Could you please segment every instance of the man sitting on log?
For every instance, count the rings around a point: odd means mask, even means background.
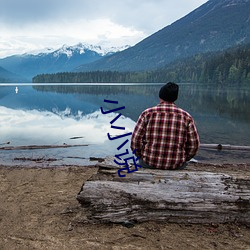
[[[200,142],[199,141],[199,136],[193,119],[191,115],[174,104],[178,97],[179,85],[169,82],[160,89],[159,93],[160,103],[156,106],[149,108],[142,112],[138,120],[132,135],[131,142],[131,149],[136,150],[136,154],[139,158],[139,164],[144,168],[167,169],[183,169],[187,166],[187,162],[195,156],[198,150]]]

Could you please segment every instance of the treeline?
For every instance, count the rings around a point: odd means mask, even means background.
[[[38,75],[32,79],[32,82],[37,83],[119,83],[140,82],[145,82],[144,78],[147,78],[147,75],[151,73],[147,72],[128,72],[108,71],[95,71],[91,72],[68,72],[49,74],[44,74]]]
[[[163,83],[167,81],[184,82],[190,82],[228,84],[250,84],[250,44],[248,44],[228,49],[224,51],[211,53],[199,54],[189,58],[176,61],[169,64],[162,68],[153,71],[137,72],[98,71],[88,72],[68,72],[52,74],[43,74],[36,76],[31,80],[35,83],[115,83]]]

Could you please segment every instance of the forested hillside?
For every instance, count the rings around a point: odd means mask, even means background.
[[[168,81],[185,82],[213,83],[226,84],[250,84],[250,44],[239,46],[220,52],[217,52],[201,54],[196,55],[187,59],[179,60],[173,63],[169,64],[165,67],[154,71],[134,72],[118,72],[104,71],[82,72],[77,73],[69,72],[53,74],[45,74],[39,75],[33,78],[33,83],[71,83],[111,83],[118,82],[130,83],[134,82],[149,83],[164,82]]]
[[[152,72],[151,76],[153,82],[161,81],[165,78],[166,79],[171,79],[178,82],[189,82],[212,83],[224,83],[239,84],[250,83],[250,44],[247,45],[236,47],[220,52],[213,53],[199,54],[190,58],[184,60],[180,60],[165,67],[159,70]]]

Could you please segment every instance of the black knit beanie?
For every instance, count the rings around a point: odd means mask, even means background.
[[[159,92],[159,97],[163,100],[169,102],[173,102],[177,100],[178,96],[179,87],[176,83],[170,82],[168,82],[168,83],[161,87],[160,91]]]

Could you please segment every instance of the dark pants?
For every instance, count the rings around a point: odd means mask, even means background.
[[[140,158],[139,161],[139,165],[143,166],[142,167],[142,168],[153,169],[157,169],[155,168],[150,166],[146,163]],[[178,166],[177,168],[173,169],[166,169],[169,170],[182,170],[186,168],[188,164],[186,161],[182,166]]]

